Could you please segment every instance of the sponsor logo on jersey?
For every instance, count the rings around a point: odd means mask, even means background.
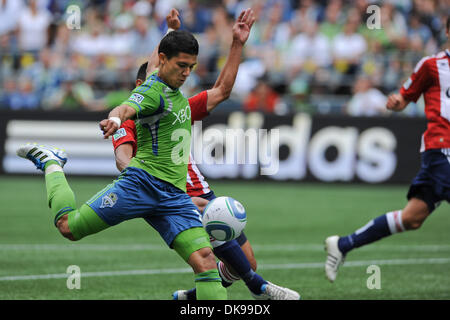
[[[134,93],[133,93],[129,99],[131,101],[133,101],[139,104],[144,100],[144,96],[140,94]]]
[[[116,141],[121,138],[126,136],[127,134],[126,130],[123,128],[121,128],[117,130],[113,136],[113,139]]]
[[[112,208],[116,203],[118,199],[118,196],[114,193],[110,193],[106,195],[102,198],[102,203],[100,207],[100,208],[104,208],[108,207]]]
[[[175,117],[175,119],[172,124],[173,126],[178,120],[181,124],[189,120],[190,122],[191,116],[191,110],[188,104],[186,107],[179,110],[178,113],[176,113],[172,111],[172,113]]]

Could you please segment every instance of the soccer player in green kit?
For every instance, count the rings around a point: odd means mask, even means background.
[[[128,166],[115,181],[96,194],[80,208],[76,209],[74,195],[66,180],[62,169],[67,160],[64,150],[31,144],[20,147],[17,152],[19,156],[31,160],[37,167],[45,172],[45,177],[49,204],[55,216],[55,224],[63,236],[71,240],[77,240],[129,219],[143,218],[158,231],[167,244],[177,252],[193,268],[198,299],[227,299],[226,289],[222,285],[207,233],[203,228],[199,212],[185,191],[186,186],[187,164],[189,159],[191,120],[188,100],[181,94],[179,88],[185,81],[197,62],[198,44],[195,38],[189,32],[177,30],[169,33],[161,40],[158,51],[160,62],[159,70],[151,74],[143,84],[135,89],[128,100],[111,111],[108,118],[99,123],[105,139],[114,134],[124,120],[135,119],[137,136],[137,153]],[[249,10],[241,18],[245,20]]]

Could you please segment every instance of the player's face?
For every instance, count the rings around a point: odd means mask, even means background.
[[[190,74],[197,63],[197,57],[198,56],[184,53],[180,53],[176,56],[169,59],[162,53],[160,55],[160,71],[159,75],[168,85],[174,88],[179,88],[185,82],[187,78]]]

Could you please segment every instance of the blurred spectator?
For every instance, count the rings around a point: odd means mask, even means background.
[[[200,49],[198,57],[198,63],[195,71],[199,76],[202,80],[202,85],[206,87],[207,86],[215,82],[217,70],[218,63],[221,53],[219,47],[219,41],[218,36],[213,25],[211,24],[206,28],[204,33],[198,37],[199,45]]]
[[[149,1],[141,0],[139,0],[133,5],[132,10],[133,14],[137,17],[142,17],[148,19],[149,19],[153,11],[152,5],[151,5]]]
[[[261,41],[267,44],[269,48],[277,49],[286,47],[292,35],[291,27],[289,23],[283,21],[283,7],[282,2],[274,2],[272,6],[268,10],[268,16],[263,27],[261,31]]]
[[[198,65],[182,89],[187,96],[210,87],[214,82],[226,59],[231,39],[231,25],[242,9],[253,7],[257,19],[245,47],[245,51],[232,94],[233,108],[237,109],[258,90],[271,97],[279,96],[283,110],[326,113],[345,109],[357,87],[364,87],[356,77],[359,73],[370,77],[371,85],[386,93],[398,89],[398,85],[412,70],[421,57],[434,54],[448,42],[443,28],[449,15],[446,1],[424,0],[358,0],[354,1],[328,0],[315,1],[309,0],[105,0],[0,0],[0,93],[2,97],[2,107],[11,106],[15,109],[35,107],[34,97],[38,97],[40,109],[104,110],[124,97],[135,76],[135,71],[148,57],[167,30],[165,18],[171,7],[176,7],[181,14],[182,27],[194,32],[200,44]],[[77,4],[81,10],[81,29],[70,29],[66,26],[67,6]],[[365,23],[370,15],[366,9],[371,3],[381,7],[381,29],[369,29]],[[272,114],[280,114],[273,102],[268,105],[264,104],[263,109],[273,110]],[[403,114],[412,115],[421,114],[419,106],[416,111]],[[258,80],[266,74],[265,84]]]
[[[28,5],[21,13],[19,17],[18,27],[19,31],[19,46],[21,50],[36,52],[40,50],[47,45],[48,39],[48,29],[52,21],[52,15],[45,9],[38,8],[37,0],[28,0]]]
[[[134,29],[131,34],[131,48],[134,55],[141,58],[149,56],[155,47],[159,45],[159,41],[162,37],[162,35],[155,23],[144,16],[136,16],[134,23]]]
[[[319,6],[315,2],[311,0],[296,0],[297,8],[294,12],[292,17],[291,22],[294,28],[294,33],[300,32],[300,27],[311,22],[317,22],[321,14],[321,10]]]
[[[219,48],[221,55],[221,59],[222,57],[225,61],[225,57],[228,52],[228,48],[231,43],[232,39],[232,35],[231,31],[232,23],[234,22],[234,18],[230,16],[226,10],[223,6],[217,6],[213,11],[212,23],[218,38],[218,42]]]
[[[295,78],[300,71],[308,74],[312,74],[319,68],[326,68],[330,66],[331,62],[330,46],[328,40],[325,36],[318,32],[318,24],[314,22],[310,22],[303,25],[303,31],[292,39],[291,45],[284,60],[288,63],[287,67],[289,79]]]
[[[325,19],[320,25],[319,29],[320,33],[326,36],[330,41],[341,32],[343,22],[342,1],[340,0],[331,0],[327,6],[325,12]]]
[[[86,102],[88,104],[88,108],[93,111],[100,111],[109,110],[114,108],[118,106],[123,102],[128,99],[130,95],[130,91],[135,88],[132,88],[123,81],[121,88],[117,90],[107,92],[107,94],[99,99],[92,99]]]
[[[406,20],[403,14],[395,10],[394,4],[388,2],[384,2],[381,8],[381,22],[382,28],[385,32],[388,40],[387,43],[384,43],[385,46],[394,46],[402,50],[406,49],[407,43],[407,36],[408,28]]]
[[[9,109],[12,104],[12,100],[15,95],[16,95],[17,91],[17,86],[16,81],[14,77],[5,78],[3,90],[0,101],[0,109]]]
[[[353,95],[348,104],[346,109],[346,113],[352,116],[373,116],[386,114],[387,110],[385,106],[387,101],[387,97],[380,91],[372,86],[372,83],[369,77],[365,76],[360,76],[356,81],[353,88]]]
[[[0,36],[7,34],[14,31],[17,27],[18,22],[22,12],[23,12],[23,0],[0,0]]]
[[[416,13],[412,13],[410,16],[410,24],[408,30],[408,34],[409,40],[411,40],[415,38],[420,38],[423,44],[425,44],[431,39],[432,35],[432,34],[429,28],[421,22],[419,17]]]
[[[391,56],[388,60],[386,68],[380,68],[381,71],[386,70],[383,73],[381,80],[380,78],[380,83],[383,87],[385,92],[390,92],[394,91],[398,89],[398,84],[402,82],[402,69],[401,62],[399,58],[395,56]]]
[[[97,20],[87,28],[84,28],[83,32],[75,36],[72,43],[72,49],[76,52],[81,54],[85,56],[94,56],[102,54],[107,53],[109,45],[109,38],[104,30],[104,26],[101,21]]]
[[[443,10],[443,12],[448,14],[450,5],[448,1],[423,0],[419,1],[414,1],[414,5],[415,5],[420,17],[420,21],[429,28],[430,32],[432,33],[433,37],[437,37],[441,30],[444,28],[445,24],[446,23],[442,24],[437,14],[439,10]]]
[[[203,8],[199,5],[198,1],[194,0],[187,0],[188,4],[186,9],[182,12],[183,18],[183,25],[185,29],[195,34],[204,32],[209,22],[208,15],[209,17],[209,12]]]
[[[48,102],[47,105],[49,109],[76,110],[84,109],[88,111],[91,107],[95,107],[95,105],[91,103],[94,99],[94,95],[91,86],[85,82],[81,81],[77,81],[69,76],[62,84],[57,91]]]
[[[104,54],[115,56],[122,56],[131,54],[133,49],[132,45],[134,44],[131,39],[131,29],[133,25],[134,21],[134,17],[130,14],[122,14],[113,19],[113,28],[114,32],[110,35],[106,37],[107,39],[107,48]]]
[[[29,67],[22,71],[22,75],[31,79],[33,79],[33,86],[43,107],[45,108],[48,100],[52,98],[59,88],[64,77],[63,66],[63,62],[57,54],[53,52],[48,48],[41,50],[39,56],[39,60]]]
[[[258,59],[251,59],[244,62],[240,64],[238,72],[233,89],[232,93],[236,94],[241,100],[245,98],[252,90],[257,84],[259,78],[262,77],[267,70],[263,63]]]
[[[362,56],[366,51],[367,47],[367,43],[363,36],[358,33],[357,32],[360,22],[359,13],[354,10],[350,10],[347,20],[344,26],[342,32],[335,37],[332,44],[332,52],[337,70],[343,73],[355,73]]]
[[[334,67],[337,72],[337,76],[335,80],[340,84],[336,91],[337,94],[349,94],[351,84],[353,83],[355,74],[357,73],[360,66],[361,59],[367,48],[367,43],[364,37],[357,32],[360,24],[360,14],[357,9],[351,9],[348,14],[347,20],[343,28],[342,32],[337,35],[333,40],[332,45],[332,51]]]
[[[9,108],[13,110],[26,109],[34,109],[38,108],[40,103],[38,94],[34,91],[33,83],[31,79],[27,77],[22,77],[18,79],[17,88],[11,82],[11,88],[13,91],[8,93],[7,100],[8,98],[7,104]]]
[[[259,111],[265,113],[282,115],[287,113],[287,109],[285,104],[284,104],[280,95],[273,89],[268,80],[267,76],[262,76],[258,81],[255,87],[245,99],[243,105],[244,111],[249,112]]]
[[[57,54],[62,56],[63,57],[67,58],[70,54],[72,50],[70,42],[71,40],[71,31],[64,23],[60,23],[56,28],[56,30],[54,38],[53,37],[52,42],[50,45],[51,50]]]

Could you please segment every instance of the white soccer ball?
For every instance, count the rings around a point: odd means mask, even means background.
[[[214,199],[210,201],[204,210],[203,217],[203,225],[208,234],[213,238],[220,241],[229,241],[238,237],[244,229],[247,221],[246,211],[241,203],[230,197],[223,196]]]

